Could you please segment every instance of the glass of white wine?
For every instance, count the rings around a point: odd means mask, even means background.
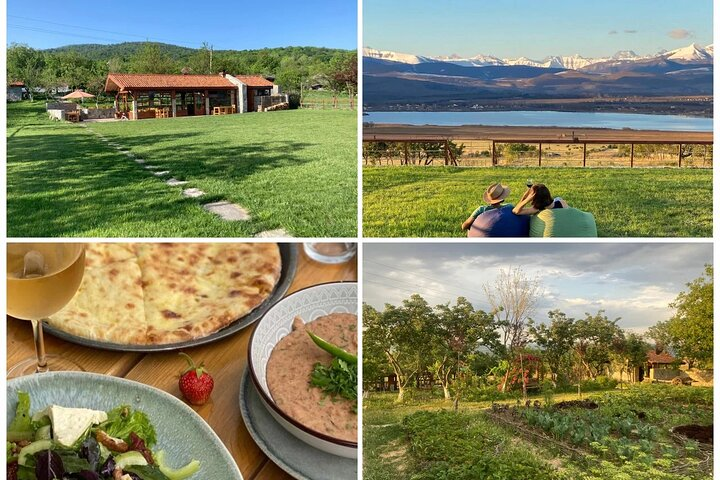
[[[36,356],[19,362],[8,370],[8,378],[12,378],[50,370],[83,370],[78,365],[68,359],[53,355],[46,355],[43,334],[42,321],[61,310],[73,298],[79,287],[84,274],[85,260],[85,245],[78,243],[8,243],[7,248],[6,262],[7,278],[7,315],[18,319],[29,320],[32,324],[34,337]]]

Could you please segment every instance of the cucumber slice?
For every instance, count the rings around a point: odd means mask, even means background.
[[[171,468],[165,464],[164,460],[165,458],[164,451],[159,451],[154,456],[157,464],[161,472],[171,480],[183,480],[198,472],[200,468],[200,462],[197,460],[193,460],[183,467],[176,469]]]
[[[51,433],[51,427],[50,425],[46,425],[41,427],[35,432],[35,440],[49,440],[52,438]]]
[[[32,443],[21,449],[18,455],[18,465],[26,465],[27,460],[29,456],[32,456],[36,453],[46,450],[52,449],[53,444],[51,440],[40,440]]]
[[[129,451],[115,457],[115,462],[116,466],[123,469],[127,466],[136,465],[148,465],[147,461],[140,452],[136,451]]]

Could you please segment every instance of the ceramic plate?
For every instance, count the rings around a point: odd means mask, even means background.
[[[7,426],[11,422],[16,408],[18,391],[29,392],[31,400],[31,414],[51,404],[108,411],[122,404],[127,404],[146,413],[156,430],[158,442],[154,449],[165,450],[167,461],[172,467],[179,467],[194,459],[200,460],[201,470],[188,480],[214,479],[244,480],[232,457],[215,433],[191,408],[170,394],[149,386],[117,377],[81,372],[52,372],[41,374],[36,374],[9,380],[7,386]]]
[[[108,350],[145,352],[164,351],[188,348],[213,342],[238,332],[259,319],[277,302],[285,295],[295,275],[296,270],[298,253],[297,244],[278,243],[282,264],[281,275],[275,288],[269,297],[257,308],[223,329],[208,336],[188,341],[169,344],[155,345],[129,345],[93,340],[68,333],[45,323],[42,327],[44,331],[69,342],[91,347]]]
[[[333,454],[349,458],[357,458],[357,442],[342,439],[311,429],[287,414],[275,404],[267,384],[266,367],[273,350],[279,341],[291,332],[294,318],[298,316],[308,323],[319,317],[333,313],[350,313],[358,315],[357,282],[333,282],[308,287],[290,294],[271,308],[258,324],[253,333],[248,351],[250,374],[263,402],[277,421],[291,433],[312,446]]]
[[[357,460],[345,458],[330,454],[312,447],[291,434],[273,418],[263,404],[254,386],[246,369],[241,382],[239,401],[242,415],[246,427],[256,443],[271,460],[282,469],[299,480],[357,480]]]

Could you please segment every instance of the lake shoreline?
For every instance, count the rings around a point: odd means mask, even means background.
[[[606,140],[610,143],[628,141],[697,142],[713,142],[713,132],[697,131],[674,131],[652,130],[617,129],[585,127],[581,128],[565,127],[546,127],[465,125],[451,126],[376,123],[370,126],[363,125],[363,140],[379,139],[390,140],[411,137],[428,140],[441,138],[458,139],[471,139],[505,141],[511,141],[521,139],[526,141],[556,139],[560,140],[577,138],[579,143],[584,140],[593,141],[601,141]]]

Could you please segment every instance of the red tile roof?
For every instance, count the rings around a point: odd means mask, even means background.
[[[170,74],[136,74],[110,73],[107,79],[105,89],[106,92],[138,89],[166,89],[197,88],[201,89],[212,88],[226,88],[230,89],[236,87],[229,80],[219,75],[192,75]]]
[[[237,75],[233,76],[250,87],[273,87],[274,85],[272,82],[260,76],[244,75]]]
[[[193,75],[171,74],[138,74],[110,73],[106,79],[105,92],[111,92],[138,89],[181,89],[196,88],[200,89],[235,88],[234,84],[228,79],[220,75]],[[260,76],[235,76],[242,82],[251,87],[272,87],[273,83]]]
[[[672,363],[676,361],[675,357],[665,352],[658,354],[654,350],[650,350],[647,354],[647,358],[649,363],[668,364]]]

